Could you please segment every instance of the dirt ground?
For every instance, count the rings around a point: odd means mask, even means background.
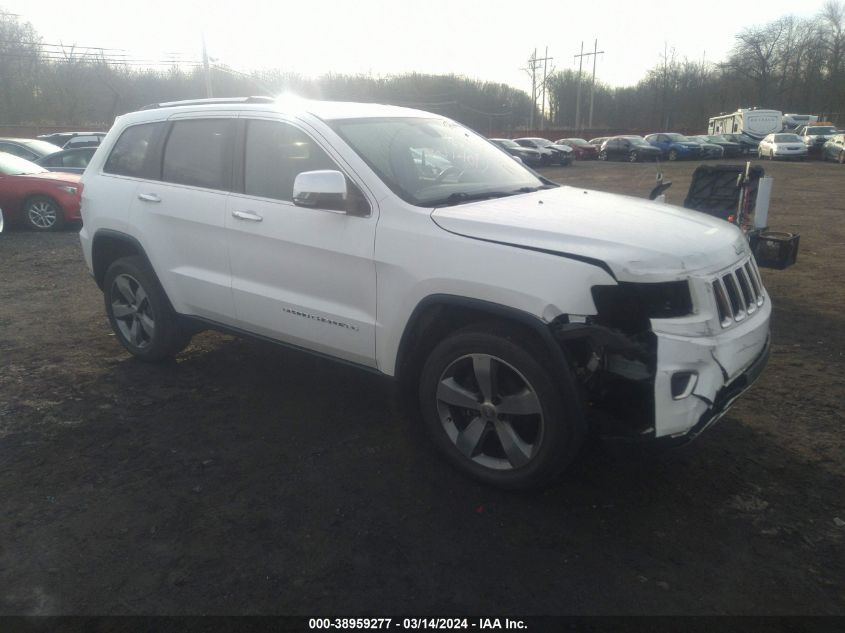
[[[817,163],[764,165],[775,179],[770,225],[802,234],[798,265],[784,271],[763,271],[774,305],[772,359],[762,379],[719,424],[690,446],[658,455],[608,446],[589,449],[559,485],[538,494],[502,493],[470,482],[440,460],[402,408],[392,383],[379,377],[263,343],[204,332],[174,363],[152,367],[131,360],[110,334],[100,293],[86,272],[75,232],[45,235],[16,231],[0,238],[0,613],[29,614],[480,614],[845,614],[845,528],[834,519],[845,519],[845,167]],[[655,165],[580,163],[547,174],[567,184],[645,197],[654,180]],[[670,202],[681,203],[695,164],[666,165]]]

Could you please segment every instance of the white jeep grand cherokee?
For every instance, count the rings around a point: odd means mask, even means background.
[[[638,199],[554,185],[466,127],[431,113],[379,105],[249,98],[160,104],[119,118],[84,173],[82,245],[87,264],[104,294],[107,316],[122,346],[141,360],[158,361],[178,353],[198,330],[212,328],[263,338],[361,366],[411,385],[432,440],[452,463],[484,482],[515,489],[547,482],[568,464],[588,432],[641,439],[689,440],[721,416],[760,373],[768,357],[770,302],[744,237],[734,225],[695,212]]]

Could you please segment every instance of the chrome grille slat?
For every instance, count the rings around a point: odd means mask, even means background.
[[[721,277],[727,291],[733,311],[735,321],[742,321],[745,317],[745,313],[744,304],[736,277],[731,272]]]
[[[739,266],[734,273],[739,283],[745,303],[745,309],[748,314],[752,313],[757,310],[756,297],[743,266]]]
[[[738,264],[711,281],[711,287],[715,298],[718,316],[721,326],[725,328],[742,321],[756,312],[765,300],[765,292],[759,272],[752,257]]]
[[[720,279],[716,279],[713,283],[714,295],[716,296],[717,306],[720,322],[723,327],[726,327],[732,323],[734,318],[733,310],[727,295],[727,293]]]
[[[744,268],[746,272],[748,278],[753,288],[755,298],[755,302],[759,302],[761,298],[760,288],[749,261],[745,263]]]

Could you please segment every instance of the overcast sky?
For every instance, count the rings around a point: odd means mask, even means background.
[[[542,53],[547,45],[555,68],[578,68],[573,56],[584,39],[586,49],[592,49],[594,37],[605,54],[598,57],[597,76],[612,85],[633,84],[658,62],[665,43],[681,58],[721,60],[731,48],[734,34],[747,25],[761,24],[787,14],[812,16],[818,12],[824,0],[711,0],[694,2],[687,0],[420,0],[349,0],[196,2],[192,0],[155,0],[129,5],[99,0],[0,0],[1,10],[18,14],[33,24],[45,42],[124,49],[132,59],[167,60],[170,53],[198,61],[201,56],[201,34],[204,30],[210,56],[242,72],[270,66],[311,76],[332,72],[382,75],[412,71],[461,74],[530,89],[530,80],[521,69],[535,47]]]

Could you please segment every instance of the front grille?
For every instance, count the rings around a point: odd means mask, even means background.
[[[721,326],[725,328],[741,321],[755,312],[764,302],[764,294],[762,282],[756,265],[752,257],[728,272],[713,280],[712,285]]]

